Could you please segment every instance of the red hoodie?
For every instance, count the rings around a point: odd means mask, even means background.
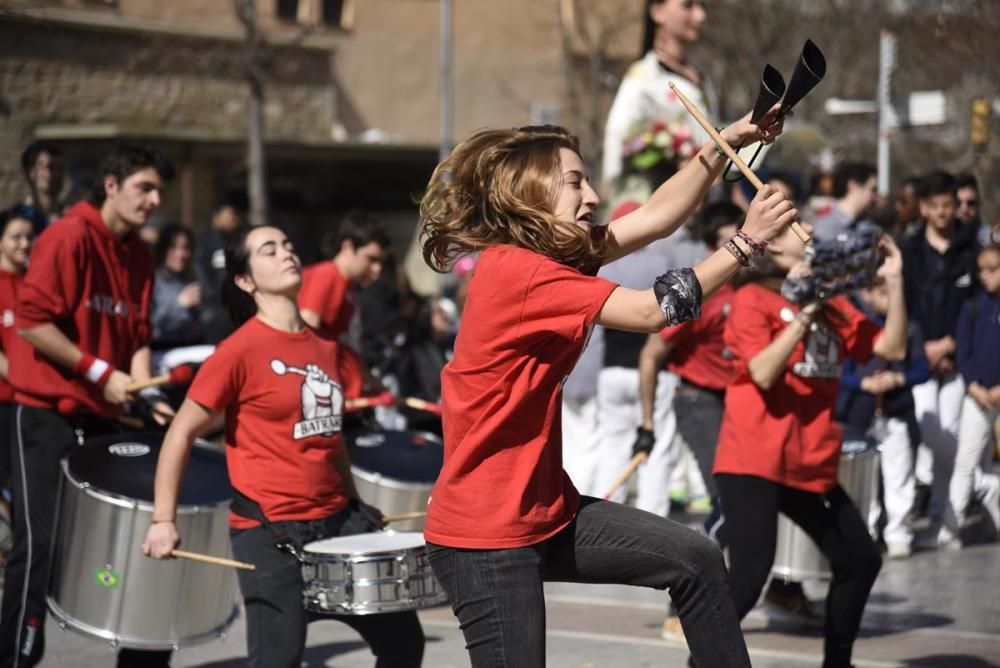
[[[72,207],[63,218],[47,228],[34,245],[16,311],[16,324],[19,329],[28,329],[52,322],[82,351],[107,361],[113,368],[129,373],[133,354],[148,343],[150,336],[149,318],[153,271],[152,257],[144,243],[132,232],[120,240],[109,231],[98,209],[85,201]],[[79,403],[81,409],[104,417],[121,415],[121,407],[105,402],[97,386],[44,356],[32,346],[30,353],[11,363],[11,382],[16,389],[15,400],[26,405],[56,410],[59,399],[70,398]]]

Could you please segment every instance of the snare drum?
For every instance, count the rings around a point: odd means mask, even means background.
[[[426,510],[432,489],[443,464],[443,445],[439,437],[428,432],[380,430],[359,432],[346,435],[355,484],[362,499],[387,515],[392,515]],[[424,524],[423,518],[394,523],[393,528],[399,531],[422,531]]]
[[[302,550],[303,593],[305,609],[316,613],[359,615],[415,610],[444,603],[447,597],[433,574],[425,553],[425,542],[421,533],[388,531],[333,538],[308,543]]]
[[[62,461],[63,482],[53,549],[52,571],[48,605],[61,627],[68,627],[89,636],[110,641],[115,646],[142,649],[171,649],[219,637],[237,616],[237,581],[231,569],[181,559],[162,561],[145,558],[140,547],[152,518],[153,480],[163,434],[133,433],[92,438]],[[180,492],[176,521],[185,549],[220,556],[229,556],[228,505],[231,495],[224,455],[200,442],[193,449]]]

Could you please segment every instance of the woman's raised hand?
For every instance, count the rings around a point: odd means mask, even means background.
[[[781,109],[780,103],[776,103],[756,124],[750,122],[751,113],[749,112],[742,118],[722,130],[720,134],[727,143],[734,148],[747,145],[759,141],[770,145],[783,131],[784,116],[792,115],[792,112],[780,113]]]
[[[764,185],[753,199],[747,211],[746,220],[742,229],[748,234],[768,240],[775,238],[793,221],[798,219],[798,212],[791,202],[778,190],[768,185]]]

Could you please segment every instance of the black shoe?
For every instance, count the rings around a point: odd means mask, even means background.
[[[924,528],[929,525],[928,511],[931,493],[931,486],[923,483],[917,483],[915,487],[914,502],[904,521],[912,529],[917,529]]]

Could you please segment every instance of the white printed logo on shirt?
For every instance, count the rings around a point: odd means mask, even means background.
[[[806,341],[804,360],[793,365],[793,373],[803,378],[840,378],[842,370],[841,347],[842,339],[822,325],[814,322]]]
[[[13,309],[4,309],[2,317],[2,327],[7,328],[12,327],[15,323],[15,315]]]
[[[301,388],[301,407],[303,420],[295,423],[293,429],[293,439],[298,440],[320,434],[328,437],[333,436],[341,430],[344,401],[342,387],[334,381],[317,364],[307,364],[304,369],[288,365],[278,359],[271,359],[270,366],[273,372],[280,376],[290,373],[304,376]]]

